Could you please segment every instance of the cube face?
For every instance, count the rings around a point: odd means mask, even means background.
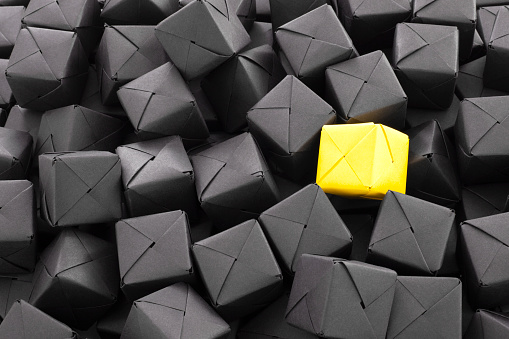
[[[32,288],[32,275],[17,275],[9,277],[4,277],[0,278],[0,294],[2,302],[0,305],[0,317],[3,322],[7,314],[16,301],[21,299],[25,300],[29,299]]]
[[[180,9],[178,0],[171,0],[164,3],[160,3],[150,0],[146,1],[142,4],[133,1],[123,0],[107,0],[104,4],[103,10],[101,12],[101,19],[108,24],[113,25],[155,25]]]
[[[30,158],[32,151],[33,140],[29,133],[21,131],[13,130],[6,128],[0,128],[0,180],[12,180],[25,179],[29,170]]]
[[[327,0],[306,0],[297,2],[289,0],[270,0],[270,18],[272,23],[273,31],[275,31],[281,26],[327,3]]]
[[[324,192],[349,197],[357,197],[382,200],[388,190],[404,193],[406,188],[406,181],[408,158],[408,136],[391,128],[378,124],[364,123],[362,124],[336,125],[325,125],[322,129],[316,181]],[[366,162],[373,165],[366,167]]]
[[[12,91],[7,81],[7,79],[5,73],[6,68],[7,70],[8,63],[8,59],[0,59],[0,107],[3,108],[7,109],[14,101],[14,97],[13,96]]]
[[[37,137],[41,119],[42,119],[42,113],[40,112],[27,109],[24,109],[17,105],[16,105],[11,108],[5,126],[6,128],[26,132],[28,132],[31,136],[33,140],[33,148],[35,149]]]
[[[0,43],[0,57],[3,58],[8,59],[12,51],[18,34],[21,28],[21,20],[23,16],[25,11],[23,6],[7,6],[0,8],[0,20],[4,23],[0,31],[3,36],[4,37]]]
[[[456,122],[460,104],[460,101],[456,95],[454,95],[452,103],[450,107],[444,111],[444,110],[429,109],[409,108],[407,109],[406,120],[406,124],[409,128],[413,128],[418,126],[429,121],[434,120],[438,121],[442,129],[448,136],[454,140],[454,129]]]
[[[509,183],[494,183],[492,184],[486,184],[467,186],[463,187],[462,192],[462,201],[461,206],[462,220],[476,219],[509,211]]]
[[[501,91],[484,86],[484,72],[486,61],[486,56],[482,57],[460,66],[456,87],[458,95],[461,99],[481,97],[502,96],[509,94],[508,92]]]
[[[476,311],[464,336],[464,338],[468,339],[483,338],[499,338],[509,335],[509,318],[504,314],[481,309]]]
[[[41,212],[45,220],[52,226],[69,226],[83,224],[116,221],[121,218],[121,169],[119,157],[115,154],[99,151],[83,151],[81,152],[57,153],[47,153],[39,157],[39,170],[41,189]]]

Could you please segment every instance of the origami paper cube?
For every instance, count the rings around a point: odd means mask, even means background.
[[[15,43],[19,32],[21,28],[21,20],[24,14],[25,10],[23,6],[4,6],[0,8],[0,32],[1,36],[0,41],[0,57],[2,58],[9,59]]]
[[[9,60],[7,59],[0,59],[0,108],[8,109],[14,101],[14,97],[13,96],[12,91],[7,81],[7,76],[6,78],[5,72],[7,68]],[[4,7],[0,7],[0,11]]]
[[[179,211],[169,212],[122,220],[116,223],[116,233],[122,290],[132,301],[177,282],[192,282],[194,278],[193,266],[190,252],[190,248],[192,244],[190,236],[189,225],[185,212]]]
[[[250,42],[249,36],[236,15],[229,15],[234,12],[231,2],[211,0],[194,1],[158,24],[155,32],[156,36],[170,58],[186,80],[191,80],[202,76],[214,69],[238,52]]]
[[[3,322],[0,325],[0,337],[5,338],[36,338],[45,339],[68,338],[74,339],[79,338],[78,334],[65,324],[60,322],[23,300],[17,300],[13,305]]]
[[[252,135],[248,133],[244,133],[206,149],[195,155],[190,157],[196,178],[196,191],[202,208],[213,222],[215,226],[221,229],[225,229],[252,218],[256,218],[259,214],[279,201],[279,192],[274,180]]]
[[[321,135],[316,182],[325,192],[350,197],[358,197],[381,200],[388,190],[404,193],[406,188],[406,181],[408,157],[408,136],[391,128],[379,124],[367,123],[360,124],[334,125],[323,125]]]
[[[5,124],[5,128],[26,132],[27,132],[31,135],[33,142],[33,151],[35,151],[36,142],[41,119],[43,114],[40,112],[22,108],[16,105],[11,108]]]
[[[463,338],[468,339],[490,339],[503,338],[509,336],[509,318],[507,315],[487,310],[480,309],[476,311],[473,318],[470,323],[468,329]]]
[[[436,275],[440,273],[446,254],[449,239],[456,236],[455,229],[455,214],[453,210],[411,196],[389,191],[382,202],[374,227],[370,242],[368,253],[368,262],[396,270],[401,275]]]
[[[0,320],[3,321],[11,308],[19,299],[28,300],[32,289],[31,278],[32,280],[32,274],[24,275],[16,275],[8,277],[0,277]]]
[[[310,184],[262,213],[258,219],[261,224],[284,271],[290,275],[294,274],[300,258],[304,253],[328,256],[348,257],[350,253],[352,244],[352,236],[345,224],[334,208],[325,194],[317,184]]]
[[[95,60],[98,80],[103,104],[108,105],[118,103],[117,91],[120,87],[150,71],[162,65],[168,61],[168,57],[157,40],[154,31],[154,26],[106,26],[105,30],[98,48]],[[118,51],[123,51],[119,55]]]
[[[463,220],[475,219],[488,216],[506,212],[509,212],[509,183],[494,183],[488,184],[475,185],[463,187],[462,192],[460,213]]]
[[[206,77],[202,83],[202,87],[218,117],[224,131],[229,132],[234,132],[243,128],[247,125],[246,118],[246,112],[252,107],[278,84],[286,75],[276,55],[270,46],[264,45],[240,53],[213,71]]]
[[[194,217],[197,212],[197,199],[195,190],[193,168],[187,155],[180,137],[174,136],[120,146],[116,151],[121,160],[122,170],[122,179],[127,206],[131,217],[183,209]]]
[[[407,194],[438,204],[445,206],[454,206],[460,199],[460,193],[459,182],[456,176],[455,159],[455,152],[451,143],[441,128],[437,121],[434,120],[424,123],[405,132],[409,137],[409,155],[407,189]]]
[[[312,89],[319,94],[323,92],[324,82],[324,74],[326,67],[351,58],[358,56],[352,42],[331,6],[323,5],[280,27],[275,33],[275,38],[280,48],[279,55],[283,66],[288,74],[296,76]]]
[[[434,120],[438,121],[443,132],[447,134],[454,141],[454,127],[456,123],[458,113],[460,104],[460,101],[456,95],[454,95],[452,103],[450,107],[445,110],[424,109],[414,108],[408,108],[406,115],[406,122],[407,128],[413,128],[418,126],[424,123]]]
[[[317,168],[315,164],[318,152],[320,131],[323,125],[336,123],[336,114],[332,107],[306,86],[299,80],[293,76],[288,76],[266,95],[248,112],[247,119],[251,132],[259,144],[268,162],[276,173],[295,179],[299,179]]]
[[[507,106],[509,102],[509,96],[500,96],[485,98],[468,98],[461,102],[455,130],[460,176],[463,183],[468,185],[504,181],[509,181],[509,140],[507,136],[509,125]]]
[[[343,122],[353,123],[372,122],[380,123],[400,130],[404,128],[407,104],[408,99],[392,69],[390,64],[385,55],[380,50],[327,67],[325,72],[326,86],[326,96],[329,102],[338,113],[338,118]]]
[[[453,98],[456,80],[459,67],[458,50],[459,33],[456,27],[426,24],[400,23],[396,27],[393,50],[393,68],[409,100],[409,106],[413,107],[445,110],[450,106]]]
[[[172,63],[168,62],[121,87],[117,93],[119,99],[127,114],[136,132],[145,138],[154,138],[171,135],[178,135],[186,139],[204,139],[209,136],[209,132],[195,99],[185,81]]]
[[[163,2],[159,2],[152,0],[139,1],[125,0],[106,0],[100,16],[103,21],[111,25],[155,25],[180,9],[179,2],[178,0],[171,0]]]
[[[219,339],[228,337],[230,326],[188,285],[184,283],[177,283],[135,301],[121,336],[122,339],[150,338],[176,338],[180,339],[203,338]]]
[[[116,221],[121,218],[121,170],[119,157],[115,154],[102,151],[82,151],[80,152],[54,153],[47,153],[39,156],[39,167],[41,198],[41,215],[51,226],[70,226],[82,224]]]
[[[462,291],[461,281],[456,278],[442,278],[402,276],[397,278],[393,304],[386,338],[414,338],[418,337],[425,338],[462,338],[462,315],[461,311]]]
[[[56,238],[42,253],[34,275],[33,288],[28,302],[53,317],[75,328],[83,330],[88,328],[103,315],[116,300],[119,284],[119,278],[117,256],[114,245],[94,236],[76,229],[63,229]]]
[[[397,274],[391,270],[359,262],[341,259],[304,254],[301,258],[295,277],[290,295],[285,317],[289,324],[321,337],[332,338],[384,338],[386,331],[392,306]]]
[[[192,250],[197,268],[202,278],[212,304],[218,313],[227,320],[234,320],[255,312],[268,305],[279,296],[282,291],[283,277],[279,267],[261,228],[256,220],[249,220],[234,227],[194,244]]]
[[[486,87],[483,79],[486,60],[486,55],[461,66],[460,67],[456,87],[457,95],[462,99],[469,98],[482,97],[501,96],[508,95],[509,93]]]
[[[29,133],[0,127],[0,180],[8,180],[25,179],[29,170],[30,158],[32,150],[33,140]]]
[[[465,272],[465,277],[464,281],[467,285],[467,289],[471,305],[478,308],[492,308],[496,306],[509,304],[509,272],[506,268],[506,264],[509,259],[509,230],[507,227],[507,219],[509,213],[504,213],[476,219],[468,220],[462,223],[460,228],[463,265]]]
[[[273,31],[275,31],[281,26],[313,10],[327,3],[327,0],[305,0],[301,1],[283,0],[270,0],[270,18],[272,23]]]

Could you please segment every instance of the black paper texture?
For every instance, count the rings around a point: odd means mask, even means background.
[[[462,188],[462,201],[460,210],[463,220],[475,219],[500,213],[509,212],[509,183],[493,183],[491,184],[486,184],[466,186]]]
[[[272,23],[273,31],[275,31],[281,26],[313,10],[327,3],[327,0],[304,0],[300,1],[286,0],[269,0],[270,4],[270,18]]]
[[[503,338],[509,336],[509,317],[504,314],[498,313],[488,310],[481,309],[476,311],[467,331],[464,336],[465,339],[490,339]]]
[[[486,55],[480,58],[460,66],[456,87],[456,91],[458,95],[462,100],[466,98],[501,96],[508,95],[509,93],[486,87],[484,84],[484,72],[486,60]]]
[[[25,12],[25,8],[21,4],[20,6],[14,5],[3,5],[0,9],[0,23],[1,21],[0,30],[1,35],[0,42],[0,58],[8,59],[10,56],[17,38],[19,32],[21,28],[22,23],[21,21]]]
[[[35,151],[36,144],[40,123],[43,114],[40,112],[28,109],[24,109],[17,105],[16,105],[11,108],[4,127],[11,129],[20,131],[27,132],[31,135],[33,142],[33,150]]]
[[[9,180],[26,179],[29,169],[31,153],[32,153],[33,143],[32,137],[29,133],[21,131],[0,127],[0,180]]]
[[[448,135],[451,140],[454,140],[454,127],[456,123],[458,113],[460,104],[460,101],[456,95],[454,95],[451,106],[445,110],[430,109],[426,109],[414,108],[408,107],[406,115],[406,124],[408,128],[413,128],[418,126],[424,123],[434,120],[438,121],[443,131]]]
[[[155,25],[180,9],[179,2],[178,0],[170,0],[162,2],[151,0],[140,1],[124,0],[106,0],[100,15],[102,20],[108,24],[113,25]]]

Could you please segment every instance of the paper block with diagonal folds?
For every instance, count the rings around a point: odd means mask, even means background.
[[[21,28],[21,20],[25,12],[25,8],[22,6],[5,6],[0,8],[0,57],[7,59],[9,58],[13,49],[16,39]]]
[[[258,219],[264,230],[280,263],[283,270],[290,275],[294,274],[300,258],[303,253],[328,256],[347,257],[351,254],[352,236],[345,224],[334,208],[325,194],[317,184],[310,184],[284,200],[263,212]]]
[[[202,208],[211,219],[216,227],[225,229],[252,218],[256,218],[259,214],[279,201],[279,192],[263,156],[251,134],[244,133],[213,146],[195,155],[190,157],[196,176],[196,191]]]
[[[177,283],[135,301],[121,335],[120,339],[138,339],[142,338],[161,339],[194,339],[199,338],[226,339],[230,332],[230,327],[187,283]]]
[[[23,274],[21,275],[12,275],[4,277],[0,277],[0,320],[4,321],[3,320],[11,308],[19,299],[28,300],[32,289],[32,274]]]
[[[260,226],[256,220],[249,220],[227,230],[198,242],[193,245],[192,250],[198,270],[202,278],[212,304],[218,312],[227,320],[234,320],[256,312],[269,304],[279,296],[282,291],[283,277],[276,260],[271,250],[268,242]]]
[[[484,56],[468,63],[461,65],[459,71],[456,86],[456,91],[460,99],[481,97],[502,96],[509,94],[508,92],[501,91],[494,89],[485,86],[483,78],[486,60],[486,56]]]
[[[257,103],[248,113],[247,118],[250,129],[265,155],[269,164],[276,173],[295,179],[299,179],[315,170],[319,144],[319,134],[323,125],[336,123],[336,115],[334,109],[299,80],[295,77],[289,75],[284,79]]]
[[[326,97],[337,112],[340,120],[347,123],[371,122],[380,123],[400,130],[404,129],[407,104],[408,99],[392,69],[384,53],[376,51],[371,53],[327,67],[325,74]]]
[[[11,87],[9,86],[5,72],[8,66],[9,60],[7,59],[0,59],[0,108],[7,109],[15,102]]]
[[[31,135],[33,142],[33,151],[35,151],[36,142],[40,123],[43,113],[36,111],[22,108],[18,105],[14,105],[10,110],[9,115],[5,124],[5,128],[26,132],[27,132]]]
[[[74,229],[64,229],[42,253],[34,274],[33,288],[28,302],[53,317],[75,328],[82,330],[89,328],[96,321],[115,303],[119,287],[119,277],[117,255],[114,245],[90,234]]]
[[[332,339],[365,338],[385,338],[395,289],[397,274],[392,270],[359,262],[335,258],[304,254],[301,258],[293,283],[285,317],[287,322],[292,325],[319,336]]]
[[[13,305],[6,317],[0,326],[0,337],[14,339],[21,338],[32,339],[30,338],[47,339],[78,339],[79,335],[67,325],[55,319],[23,300],[18,300]]]
[[[243,48],[250,42],[249,36],[233,9],[232,4],[225,0],[198,0],[187,5],[158,24],[155,33],[161,44],[182,75],[188,81],[205,75],[217,67]]]
[[[235,12],[240,21],[246,30],[249,31],[252,27],[256,21],[260,21],[257,17],[257,0],[226,0],[226,3],[232,8],[231,11]],[[177,2],[179,2],[180,6],[185,6],[196,0],[181,0]]]
[[[456,278],[443,278],[429,277],[399,276],[397,279],[393,304],[386,338],[391,339],[397,338],[401,339],[408,338],[443,338],[458,339],[462,338],[462,285],[460,280]]]
[[[30,159],[33,146],[33,140],[29,133],[6,128],[0,127],[0,180],[8,180],[25,179],[29,171]]]
[[[327,193],[345,196],[382,200],[388,190],[405,193],[406,185],[409,140],[407,135],[381,124],[363,123],[362,124],[326,125],[322,127],[316,180],[317,184]]]
[[[18,105],[22,107],[42,111],[58,108],[79,102],[86,81],[88,66],[87,56],[76,33],[72,32],[30,27],[22,28],[17,38],[15,46],[10,57],[6,73],[7,81],[11,88]]]
[[[476,98],[467,98],[461,102],[455,129],[460,177],[463,183],[468,185],[495,182],[509,182],[509,112],[507,108],[509,104],[509,96],[500,96],[498,97]]]
[[[270,0],[270,18],[272,23],[273,31],[275,31],[281,26],[313,10],[327,3],[327,0],[303,0],[299,1],[289,0]]]
[[[491,308],[498,306],[509,304],[509,271],[506,269],[509,258],[509,229],[507,226],[507,220],[509,213],[503,213],[495,215],[466,221],[461,224],[461,247],[463,264],[465,271],[465,281],[469,295],[469,300],[471,305],[477,308]]]
[[[121,169],[119,157],[115,154],[103,151],[79,151],[81,152],[47,153],[39,156],[39,170],[41,197],[41,216],[52,226],[69,226],[92,223],[110,222],[119,220],[121,216]]]
[[[280,47],[279,55],[283,66],[288,74],[294,75],[319,94],[323,93],[324,85],[324,74],[326,67],[351,58],[358,56],[352,42],[331,6],[323,5],[280,27],[275,33],[276,40]]]
[[[0,274],[19,274],[32,272],[35,266],[35,252],[36,248],[35,237],[35,211],[34,192],[32,183],[26,180],[0,180],[0,223],[1,227],[0,238]]]
[[[463,220],[475,219],[488,216],[506,212],[509,212],[509,183],[497,183],[476,185],[466,186],[462,188],[461,205],[459,214],[461,214]]]
[[[117,243],[122,292],[131,300],[135,300],[177,282],[193,282],[194,278],[193,265],[190,250],[192,243],[190,237],[189,224],[186,213],[178,210],[170,212],[128,219],[124,219],[116,223],[115,230]]]
[[[106,0],[100,16],[103,21],[111,25],[155,25],[180,9],[178,0],[159,1],[151,0]]]
[[[116,151],[120,158],[122,169],[122,179],[127,206],[131,217],[177,210],[181,209],[186,211],[192,218],[196,216],[198,202],[195,189],[193,168],[186,153],[180,137],[174,136],[120,146]]]
[[[509,337],[509,318],[506,314],[494,312],[489,310],[479,309],[475,313],[463,338],[468,339],[494,339]]]
[[[121,87],[117,93],[119,99],[137,134],[144,139],[150,139],[172,135],[179,135],[185,139],[204,139],[209,136],[209,132],[193,94],[175,66],[170,61]]]
[[[103,104],[108,105],[112,105],[118,103],[117,91],[120,87],[169,61],[166,54],[156,38],[154,31],[155,26],[106,26],[95,57],[97,75]]]
[[[457,27],[437,25],[408,23],[400,23],[396,27],[393,49],[393,58],[392,63],[395,73],[408,97],[410,107],[437,109],[445,110],[450,106],[453,99],[456,80],[459,67],[458,48],[459,35]]]

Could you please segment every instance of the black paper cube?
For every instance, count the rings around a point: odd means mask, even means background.
[[[194,278],[193,267],[190,250],[192,244],[190,236],[189,225],[185,212],[179,211],[169,212],[122,220],[116,223],[116,234],[122,291],[132,300],[135,300],[177,282],[192,282]]]
[[[459,33],[457,27],[424,24],[402,23],[396,26],[392,61],[395,72],[409,100],[409,106],[413,107],[446,110],[452,103],[457,75],[459,67],[458,50]]]
[[[321,188],[315,184],[310,184],[284,200],[265,211],[260,215],[259,220],[284,271],[292,276],[303,253],[328,256],[349,257],[352,245],[352,236],[344,223]]]
[[[252,218],[256,218],[259,214],[279,201],[279,192],[261,152],[251,134],[245,133],[213,146],[195,155],[190,158],[196,175],[196,191],[202,208],[214,223],[217,228],[225,229]]]
[[[480,58],[460,66],[456,87],[456,91],[460,99],[480,97],[503,96],[509,94],[509,93],[486,87],[483,79],[486,60],[486,55]]]
[[[462,285],[459,279],[452,278],[415,277],[409,276],[397,278],[393,304],[386,338],[390,339],[397,338],[462,338],[462,314],[461,310],[462,300]]]
[[[391,268],[404,275],[438,275],[444,263],[449,239],[456,236],[455,222],[455,214],[453,210],[410,196],[395,192],[389,191],[382,202],[374,227],[369,247],[367,260],[371,263]]]
[[[33,142],[33,149],[35,152],[35,148],[41,119],[43,114],[37,111],[21,108],[20,106],[16,105],[11,108],[8,117],[5,124],[6,128],[20,131],[27,132],[31,135]]]
[[[144,74],[162,65],[168,61],[168,57],[157,40],[154,31],[155,26],[106,26],[103,36],[99,45],[95,60],[97,73],[101,94],[103,104],[112,105],[118,103],[117,90],[122,86]]]
[[[460,104],[460,101],[456,95],[454,95],[452,103],[450,107],[445,110],[428,109],[412,108],[408,107],[406,115],[406,124],[408,128],[413,128],[418,126],[424,123],[434,120],[438,121],[442,129],[448,136],[454,140],[454,127],[456,123],[458,113]]]
[[[232,3],[222,0],[198,0],[191,3],[158,24],[155,33],[164,49],[185,79],[190,80],[205,75],[212,70],[217,67],[239,51],[250,42],[250,38],[239,19],[235,14]]]
[[[389,320],[396,282],[397,273],[391,270],[359,262],[341,259],[304,254],[301,258],[294,280],[285,316],[287,322],[292,325],[324,338],[384,338]]]
[[[47,153],[39,156],[39,168],[41,199],[41,215],[51,226],[69,226],[92,223],[98,223],[116,221],[121,218],[121,169],[119,157],[115,154],[102,151],[83,151],[79,152],[55,153]]]
[[[467,186],[462,189],[461,215],[464,221],[465,220],[475,219],[505,212],[509,212],[509,183],[494,183],[490,184],[486,184]]]
[[[280,27],[275,32],[275,37],[280,49],[279,55],[283,66],[288,74],[296,76],[308,86],[319,94],[323,93],[324,81],[324,75],[326,67],[351,58],[358,56],[352,42],[331,6],[323,5]]]
[[[407,194],[422,199],[445,206],[453,207],[460,199],[460,190],[455,167],[456,154],[451,143],[436,120],[432,120],[404,132],[409,136],[409,156],[407,186]]]
[[[18,300],[13,305],[6,317],[0,326],[0,337],[15,339],[19,338],[62,339],[66,338],[75,339],[79,338],[78,334],[65,324],[60,322],[23,300]]]
[[[162,2],[151,0],[138,1],[126,0],[106,0],[100,16],[103,21],[111,25],[155,25],[180,9],[179,2],[178,0],[170,0]]]
[[[273,31],[277,29],[281,26],[313,10],[327,3],[327,0],[303,0],[299,1],[289,0],[270,0],[270,18],[272,23]]]
[[[175,66],[169,62],[122,86],[118,91],[117,95],[129,118],[136,132],[143,138],[154,138],[171,135],[179,135],[185,139],[204,139],[209,136],[209,132],[193,94]]]
[[[159,338],[191,339],[195,338],[226,339],[230,331],[230,326],[188,285],[184,283],[177,283],[135,301],[121,336],[122,339]]]
[[[3,320],[13,305],[18,299],[28,300],[32,289],[32,274],[25,274],[23,275],[16,275],[8,277],[0,277],[0,320],[4,321]]]
[[[509,181],[509,140],[507,136],[509,129],[509,112],[507,108],[509,104],[509,96],[500,96],[485,98],[470,98],[462,101],[460,107],[455,130],[458,159],[461,180],[465,184],[474,184]]]
[[[480,309],[476,311],[473,318],[470,323],[468,329],[463,338],[468,339],[494,339],[509,337],[509,317],[505,314],[497,313],[492,311]]]
[[[276,172],[297,180],[316,168],[316,161],[318,153],[320,134],[323,125],[336,123],[336,114],[332,107],[294,76],[287,76],[270,92],[257,103],[248,113],[247,118],[250,130],[260,146],[270,165]]]
[[[8,82],[7,83],[7,78],[5,72],[8,66],[9,59],[0,59],[0,108],[8,109],[14,101],[14,97],[11,89]],[[2,8],[0,6],[0,11]]]
[[[214,109],[223,128],[227,132],[234,132],[246,127],[246,113],[253,106],[278,84],[286,74],[271,46],[265,45],[258,47],[242,52],[223,64],[207,76],[202,83],[202,87]]]
[[[507,220],[509,213],[504,213],[495,215],[466,221],[461,224],[461,245],[463,264],[465,271],[465,282],[469,296],[469,300],[472,306],[479,308],[491,308],[498,306],[509,304],[509,272],[507,269],[507,262],[509,259],[509,229],[507,226]]]
[[[30,158],[33,146],[33,141],[31,135],[26,132],[0,127],[0,180],[8,180],[25,179],[29,170]]]
[[[371,122],[380,123],[400,130],[404,128],[407,104],[408,99],[392,69],[390,64],[385,55],[380,51],[376,51],[326,68],[325,75],[326,82],[325,84],[327,101],[333,106],[342,122],[355,123]]]
[[[115,303],[119,286],[119,279],[117,255],[114,245],[87,233],[74,229],[64,229],[57,237],[42,253],[34,275],[33,288],[29,301],[29,303],[70,326],[83,330],[88,328],[96,321]]]
[[[198,203],[195,190],[193,169],[185,150],[180,137],[174,136],[120,146],[116,151],[121,160],[122,170],[122,179],[126,201],[130,216],[138,216],[182,209],[194,217],[196,215]]]
[[[7,59],[9,58],[13,49],[16,39],[21,28],[21,20],[24,14],[25,10],[23,6],[16,6],[4,6],[0,7],[0,57]]]
[[[268,305],[280,295],[283,283],[283,276],[261,228],[256,220],[249,220],[211,237],[195,243],[192,248],[197,268],[202,278],[212,304],[221,316],[228,320],[234,320],[255,312]]]

